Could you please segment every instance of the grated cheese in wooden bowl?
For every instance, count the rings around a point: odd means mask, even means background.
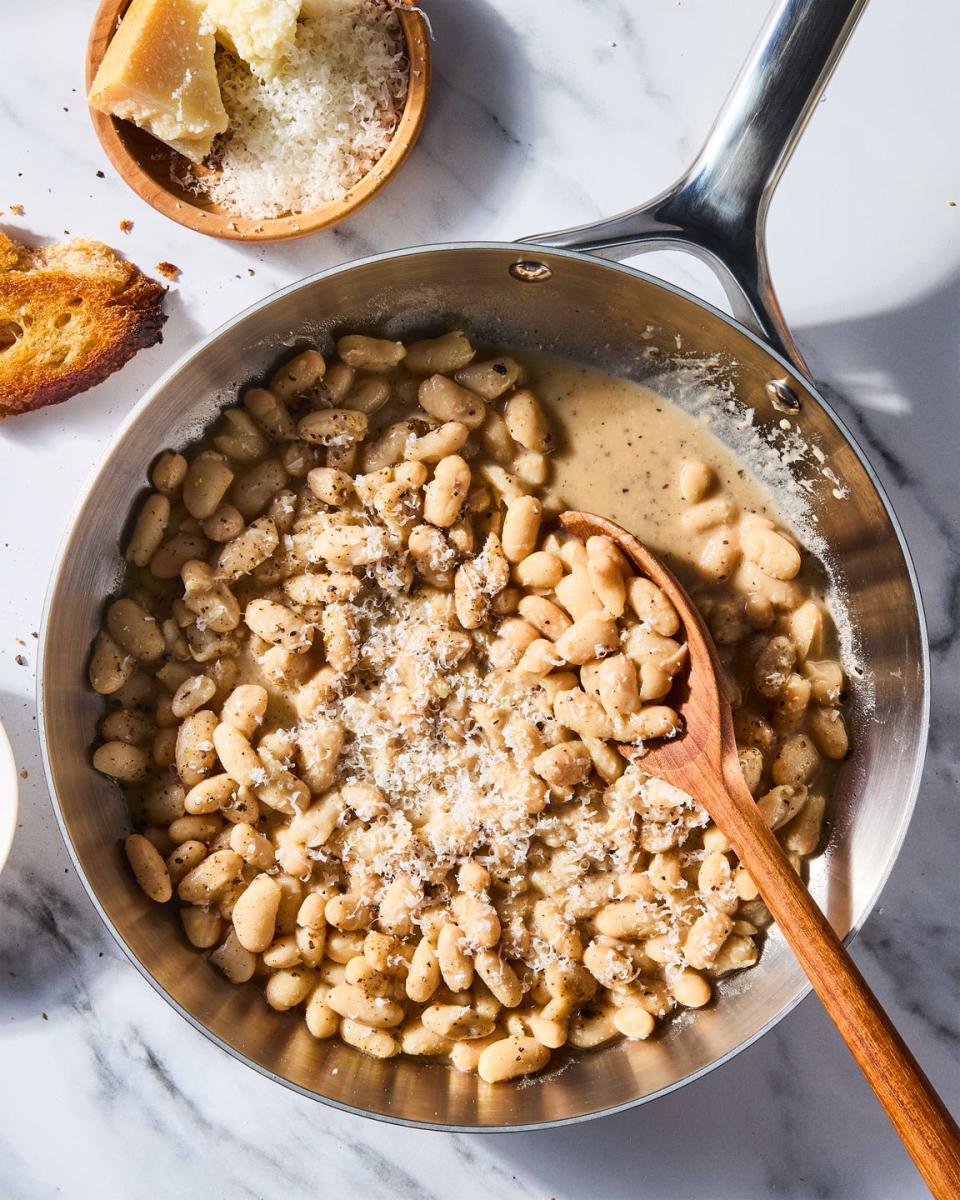
[[[193,184],[234,215],[250,218],[266,218],[307,211],[342,198],[373,166],[388,147],[403,110],[409,75],[401,26],[389,0],[312,0],[302,8],[306,18],[298,24],[293,45],[269,77],[261,77],[229,50],[218,49],[217,70],[229,123],[227,132],[217,140],[211,164],[216,169]]]

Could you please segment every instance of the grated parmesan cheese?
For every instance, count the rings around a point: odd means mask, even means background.
[[[212,161],[217,170],[193,183],[231,213],[248,218],[265,218],[305,211],[339,199],[367,173],[387,149],[398,122],[407,91],[408,69],[398,17],[384,0],[341,0],[298,25],[294,44],[269,78],[259,78],[245,63],[225,49],[218,52],[217,69],[229,128],[216,144]]]

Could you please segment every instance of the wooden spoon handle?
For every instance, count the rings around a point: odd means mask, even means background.
[[[799,878],[755,804],[745,805],[729,794],[734,788],[745,788],[741,778],[733,779],[727,770],[727,788],[715,775],[703,777],[699,786],[710,791],[710,803],[705,804],[755,882],[764,901],[823,1004],[877,1096],[933,1195],[940,1200],[960,1199],[960,1131],[827,920]]]

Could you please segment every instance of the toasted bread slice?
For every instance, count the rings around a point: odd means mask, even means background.
[[[100,382],[127,362],[138,351],[162,340],[161,327],[166,318],[161,308],[166,289],[102,243],[80,239],[36,249],[16,243],[0,232],[0,418],[57,403]]]

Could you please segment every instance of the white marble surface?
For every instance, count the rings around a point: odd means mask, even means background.
[[[54,550],[80,485],[133,401],[195,338],[283,283],[357,255],[425,241],[522,235],[611,213],[660,189],[694,153],[766,10],[763,0],[426,0],[437,36],[435,96],[423,140],[395,185],[349,224],[304,242],[255,250],[206,240],[162,221],[117,181],[94,139],[82,100],[82,52],[94,0],[4,0],[0,75],[0,226],[37,238],[81,235],[113,242],[146,268],[165,258],[184,268],[171,294],[165,340],[91,394],[0,426],[0,709],[23,770],[22,821],[0,894],[0,1195],[11,1200],[285,1197],[503,1197],[679,1200],[776,1197],[905,1200],[926,1194],[888,1125],[815,1002],[807,999],[778,1029],[724,1068],[654,1105],[574,1129],[484,1138],[404,1131],[336,1113],[282,1090],[227,1057],[184,1023],[130,967],[96,918],[61,845],[40,770],[33,697],[37,621]],[[920,571],[934,651],[934,725],[918,812],[881,903],[856,944],[855,955],[949,1104],[960,1112],[957,818],[960,580],[957,450],[960,445],[960,207],[960,160],[956,152],[960,8],[946,0],[873,0],[778,193],[770,225],[771,258],[783,305],[818,378],[829,385],[894,498]],[[717,287],[684,261],[647,262],[712,297]],[[254,1140],[237,1131],[238,1098],[258,1113]]]

